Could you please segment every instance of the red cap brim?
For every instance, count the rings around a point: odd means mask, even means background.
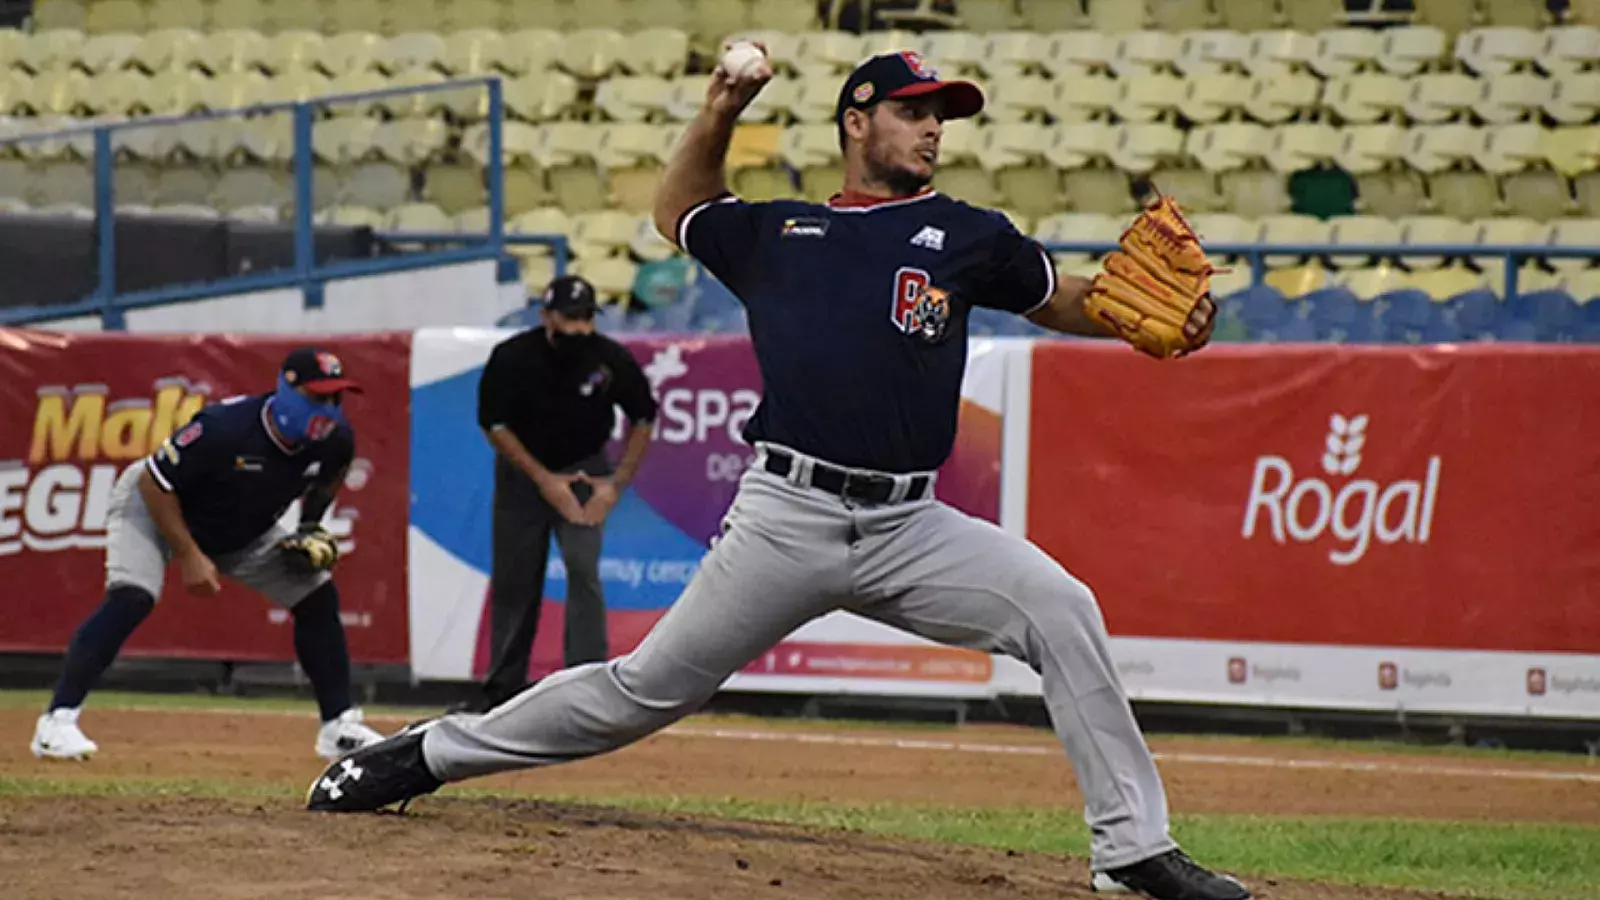
[[[891,99],[920,96],[932,93],[940,92],[945,94],[946,100],[944,115],[945,119],[961,119],[976,115],[983,109],[984,101],[982,92],[975,84],[965,81],[922,81],[905,86],[886,95]]]
[[[331,378],[307,382],[301,385],[309,394],[323,396],[343,391],[354,393],[363,393],[362,387],[356,381],[344,378]]]

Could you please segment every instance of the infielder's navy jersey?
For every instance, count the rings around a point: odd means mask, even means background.
[[[145,461],[147,468],[162,489],[177,496],[187,526],[200,549],[210,556],[243,549],[269,530],[313,484],[326,485],[341,477],[354,456],[354,436],[348,426],[340,425],[327,439],[288,449],[267,429],[266,394],[227,400],[204,408]]]
[[[690,209],[679,222],[677,242],[743,301],[764,385],[763,401],[744,431],[747,442],[770,441],[840,465],[889,472],[927,471],[942,465],[953,447],[967,348],[967,315],[974,305],[1025,314],[1043,305],[1055,291],[1055,269],[1041,246],[1018,232],[1001,213],[977,208],[930,191],[902,200],[852,205],[837,197],[828,207],[799,201],[747,203],[728,196]]]

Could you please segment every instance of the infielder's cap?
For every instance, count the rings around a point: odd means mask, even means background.
[[[972,82],[939,80],[937,71],[915,52],[903,51],[874,56],[857,67],[846,80],[838,99],[835,118],[836,123],[842,123],[845,111],[850,108],[867,109],[886,99],[899,99],[925,95],[937,92],[945,96],[945,119],[969,118],[979,113],[985,104],[981,90]]]
[[[599,308],[594,287],[584,278],[574,275],[568,275],[551,280],[543,295],[542,301],[545,308],[571,318],[585,318],[594,315]]]
[[[292,351],[285,359],[280,371],[290,385],[304,388],[312,395],[325,395],[345,391],[361,393],[362,389],[357,382],[345,376],[341,360],[333,354],[314,348],[302,348]]]

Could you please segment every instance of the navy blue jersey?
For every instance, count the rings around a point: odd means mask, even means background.
[[[679,222],[677,242],[742,300],[764,385],[764,397],[744,432],[747,441],[771,441],[841,465],[890,472],[930,471],[943,464],[953,447],[967,348],[967,316],[972,307],[981,306],[1025,314],[1041,306],[1055,291],[1054,267],[1041,246],[1018,232],[1004,216],[928,191],[908,199],[859,205],[794,202],[746,203],[729,196],[690,209]]]
[[[243,549],[270,529],[294,502],[314,485],[329,485],[342,476],[354,456],[354,437],[349,427],[341,425],[326,439],[294,448],[285,447],[268,428],[265,410],[268,394],[230,399],[204,408],[187,424],[180,429],[145,462],[160,489],[177,495],[187,527],[201,550],[210,556]]]

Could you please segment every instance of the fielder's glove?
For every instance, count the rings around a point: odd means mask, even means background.
[[[333,535],[324,528],[319,526],[303,526],[297,535],[281,542],[280,547],[309,569],[319,571],[330,569],[336,564],[339,558],[339,550]]]
[[[1179,357],[1197,349],[1209,340],[1211,325],[1209,318],[1193,338],[1185,334],[1185,324],[1204,299],[1205,309],[1215,316],[1210,300],[1209,278],[1216,270],[1209,262],[1196,234],[1173,199],[1149,186],[1145,208],[1119,239],[1120,249],[1107,255],[1102,273],[1097,274],[1085,302],[1086,311],[1140,351],[1157,358]]]

